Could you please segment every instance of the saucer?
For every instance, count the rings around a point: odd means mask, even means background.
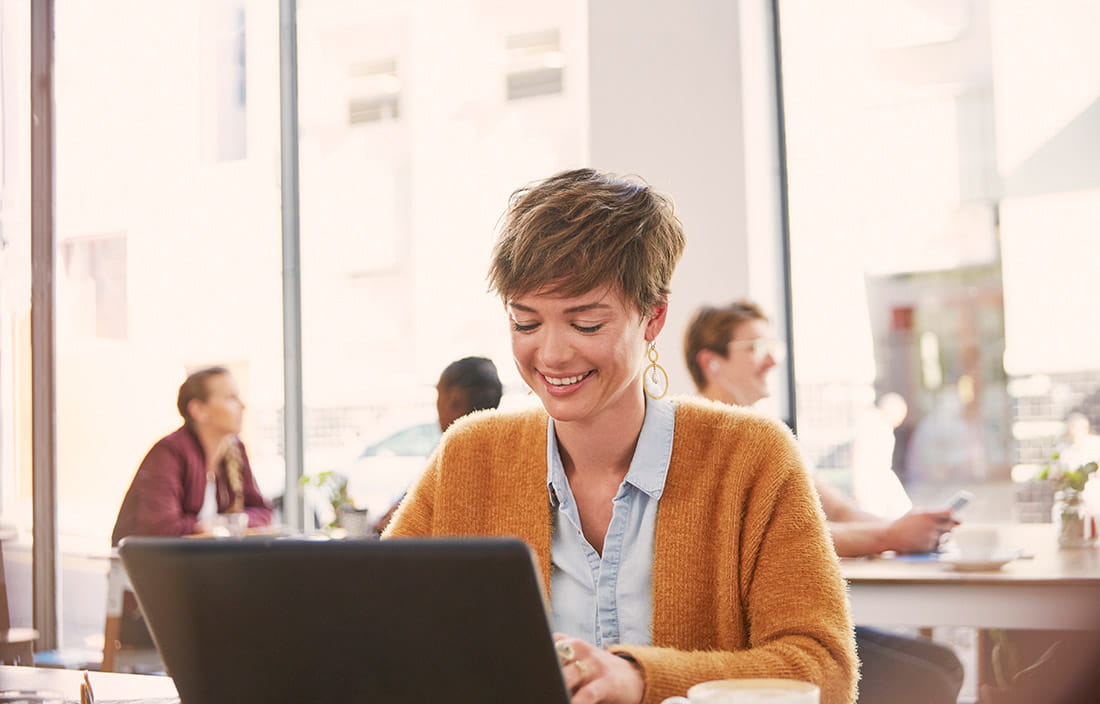
[[[940,557],[940,562],[957,571],[993,571],[1001,569],[1002,567],[1020,556],[1017,551],[1010,552],[997,552],[987,557],[978,559],[964,558],[959,555],[944,555]]]

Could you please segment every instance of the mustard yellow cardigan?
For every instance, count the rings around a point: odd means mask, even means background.
[[[645,704],[655,704],[701,681],[729,678],[780,677],[817,683],[822,690],[821,704],[847,704],[854,701],[857,663],[845,589],[819,504],[791,433],[781,424],[748,411],[706,401],[678,399],[673,448],[664,491],[658,507],[653,565],[652,646],[618,645],[610,651],[630,655],[641,665],[646,683]],[[550,587],[552,513],[547,490],[547,417],[542,408],[515,413],[481,412],[457,422],[445,436],[422,477],[399,508],[385,536],[512,535],[525,540],[536,554],[547,593]]]

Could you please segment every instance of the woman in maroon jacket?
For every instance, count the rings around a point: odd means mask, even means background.
[[[177,407],[184,420],[184,426],[158,441],[145,456],[124,498],[112,535],[113,545],[128,535],[180,536],[209,531],[217,514],[245,512],[250,527],[265,526],[271,522],[271,507],[261,494],[252,474],[244,447],[237,435],[241,429],[244,405],[232,376],[225,367],[211,367],[191,374],[180,387]]]

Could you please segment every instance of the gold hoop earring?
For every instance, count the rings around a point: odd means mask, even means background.
[[[647,353],[647,357],[650,363],[643,372],[644,393],[654,400],[662,399],[667,393],[669,386],[669,380],[666,370],[658,362],[659,356],[654,342],[650,343]]]

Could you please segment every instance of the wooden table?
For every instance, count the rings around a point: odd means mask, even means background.
[[[1005,524],[1000,526],[1002,548],[1021,550],[1034,557],[1015,560],[999,570],[984,572],[957,572],[941,562],[883,558],[841,559],[842,574],[849,583],[853,621],[859,624],[889,626],[970,626],[981,628],[1100,630],[1100,548],[1059,549],[1053,524]]]
[[[97,704],[110,704],[114,702],[145,702],[159,704],[178,701],[178,696],[172,680],[165,676],[138,675],[92,672],[89,675]],[[48,690],[59,692],[71,701],[79,701],[79,688],[83,675],[82,671],[8,666],[0,666],[0,690]]]

